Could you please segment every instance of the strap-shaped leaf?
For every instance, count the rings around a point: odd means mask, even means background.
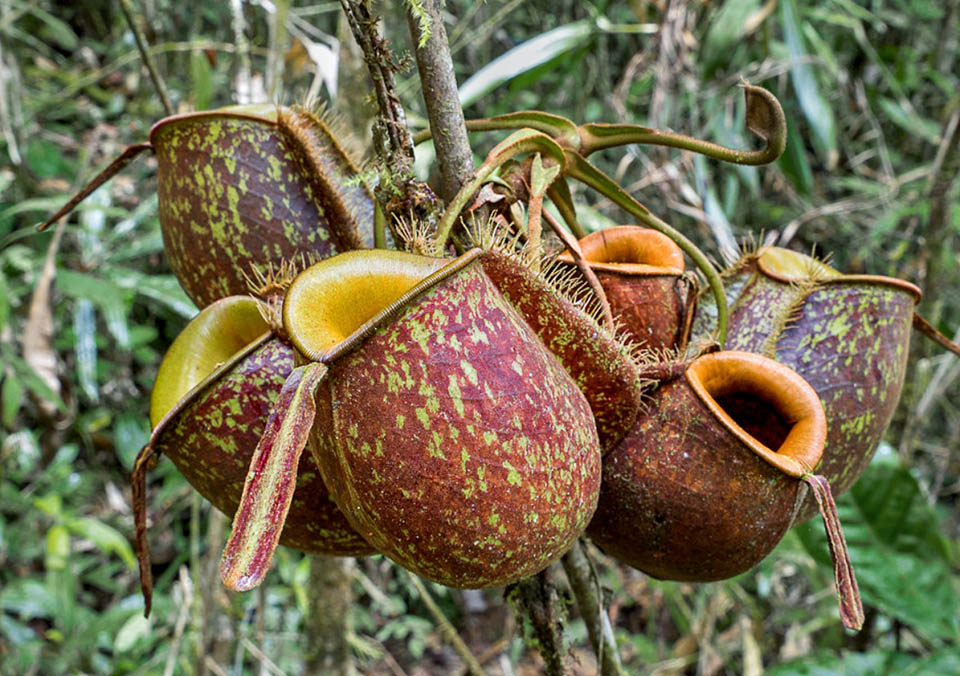
[[[837,512],[836,507],[829,484],[823,476],[807,474],[801,478],[810,486],[819,507],[824,524],[833,565],[841,619],[845,627],[855,630],[860,630],[864,621],[864,613],[857,583],[850,560],[847,546]]]
[[[286,381],[267,421],[264,433],[254,452],[239,506],[234,516],[232,530],[222,556],[220,570],[221,578],[226,586],[237,591],[246,591],[259,585],[269,569],[295,491],[299,460],[307,442],[316,412],[314,394],[329,369],[322,364],[314,362],[294,369]]]

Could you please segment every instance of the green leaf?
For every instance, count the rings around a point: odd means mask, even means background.
[[[99,402],[99,393],[96,375],[97,370],[96,321],[93,303],[87,299],[79,299],[74,307],[73,325],[75,337],[74,344],[74,350],[76,358],[77,377],[82,390],[90,402]]]
[[[200,51],[193,51],[190,56],[190,71],[195,108],[200,111],[207,110],[210,106],[213,94],[213,86],[212,71],[207,57]]]
[[[131,295],[112,282],[86,273],[72,270],[59,269],[56,277],[58,290],[70,297],[80,300],[85,299],[90,301],[100,309],[103,314],[108,329],[122,349],[129,347],[129,330],[127,318]]]
[[[115,529],[99,520],[87,517],[68,519],[64,524],[72,533],[88,540],[104,553],[118,555],[131,570],[135,570],[138,566],[132,549],[125,536]]]
[[[783,154],[777,161],[779,166],[798,192],[804,195],[810,195],[813,190],[813,174],[807,156],[807,152],[799,133],[796,124],[790,122],[788,117],[787,145]]]
[[[128,471],[132,471],[136,457],[140,450],[149,440],[149,430],[145,429],[141,417],[127,412],[118,416],[114,425],[114,433],[115,451],[121,463]]]
[[[882,451],[853,487],[838,500],[838,509],[850,551],[850,555],[864,601],[932,638],[960,638],[960,595],[951,567],[955,557],[940,532],[939,519],[928,503],[919,486],[908,470],[885,457]],[[830,566],[826,540],[821,522],[812,520],[796,528],[807,552],[823,566]]]
[[[56,524],[47,531],[46,538],[46,548],[44,565],[46,569],[52,571],[65,569],[69,558],[70,550],[70,536],[68,530],[62,525]]]
[[[907,110],[899,103],[887,98],[879,98],[879,106],[890,120],[899,127],[911,135],[920,138],[937,147],[940,142],[940,127],[933,121],[920,117],[912,108]]]
[[[597,30],[595,23],[589,20],[582,20],[560,26],[546,32],[511,49],[476,72],[459,89],[460,103],[465,107],[473,103],[502,84],[586,43]]]
[[[116,267],[112,267],[104,270],[114,284],[122,288],[134,291],[163,305],[184,318],[189,319],[196,315],[198,311],[195,304],[187,296],[174,276],[170,275],[147,275],[132,269]]]
[[[794,0],[783,0],[780,4],[784,35],[791,61],[791,78],[800,106],[813,133],[813,144],[828,167],[834,167],[839,157],[836,139],[836,127],[833,112],[820,90],[813,68],[807,63],[808,55],[802,35],[801,20]]]
[[[69,163],[65,159],[61,148],[51,142],[35,136],[28,144],[25,153],[26,162],[32,172],[41,179],[48,179],[71,173]]]
[[[31,365],[15,354],[5,349],[1,355],[14,369],[15,377],[19,378],[22,384],[37,397],[52,402],[61,412],[66,413],[67,409],[61,398],[36,372]]]
[[[17,621],[5,614],[0,614],[0,633],[4,636],[14,645],[20,645],[37,640],[37,633],[30,627]],[[18,673],[16,670],[12,673]]]
[[[24,396],[24,387],[20,380],[13,374],[8,374],[3,381],[2,390],[0,390],[0,408],[2,420],[2,424],[8,429],[12,430],[16,416],[22,404]]]
[[[0,271],[0,330],[1,332],[6,325],[9,317],[10,309],[10,294],[6,280],[6,279],[1,269]]]
[[[0,608],[15,614],[20,618],[51,617],[55,615],[58,604],[54,593],[45,585],[35,579],[26,578],[24,579],[17,579],[6,585],[0,594]]]
[[[149,635],[151,627],[151,621],[138,612],[134,612],[125,622],[116,634],[113,646],[115,652],[121,653],[130,650],[138,640]]]
[[[36,508],[48,516],[58,519],[62,516],[62,499],[59,493],[50,493],[48,494],[34,498],[33,503]]]
[[[40,32],[44,37],[54,41],[61,47],[67,51],[72,51],[78,48],[79,41],[77,36],[67,23],[43,10],[38,7],[34,6],[29,9],[30,13],[45,24],[44,28]]]
[[[730,63],[730,58],[733,51],[746,34],[745,27],[747,18],[761,7],[761,0],[727,0],[715,14],[703,43],[699,61],[703,67],[705,79],[709,77],[719,66]]]
[[[767,676],[836,676],[840,673],[844,676],[877,676],[881,675],[898,676],[938,676],[960,673],[960,654],[955,648],[919,658],[902,652],[887,651],[857,652],[847,652],[839,656],[827,652],[806,656],[801,659],[784,663],[766,671]]]

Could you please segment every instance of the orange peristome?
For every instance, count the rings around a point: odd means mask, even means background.
[[[787,474],[797,477],[812,471],[820,461],[826,437],[826,419],[819,397],[809,384],[792,369],[770,359],[753,353],[730,351],[704,355],[689,366],[685,374],[690,385],[703,402],[731,432],[762,458]],[[748,432],[716,400],[730,394],[746,394],[756,397],[774,408],[791,430],[778,448],[772,450]]]
[[[584,258],[596,270],[603,270],[625,274],[682,274],[684,270],[684,261],[682,251],[669,237],[655,230],[638,226],[619,226],[594,232],[579,241]],[[564,252],[558,259],[568,263],[574,262],[569,252]]]
[[[683,375],[666,376],[649,396],[648,404],[623,442],[604,458],[601,494],[596,514],[587,531],[596,544],[612,556],[657,578],[707,582],[740,574],[758,563],[775,547],[790,526],[804,496],[802,478],[819,463],[826,437],[825,417],[817,394],[791,369],[762,356],[743,352],[721,352],[703,355],[684,366]]]
[[[669,237],[655,230],[636,226],[619,226],[592,233],[579,242],[584,259],[597,276],[609,303],[612,314],[631,340],[641,346],[652,349],[675,348],[682,342],[686,299],[681,283],[684,272],[684,260],[682,251]],[[574,261],[570,253],[566,252],[558,258],[561,263],[572,265]]]

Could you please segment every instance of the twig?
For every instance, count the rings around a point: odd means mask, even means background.
[[[274,101],[279,101],[280,90],[284,64],[283,57],[288,48],[289,38],[286,25],[290,4],[290,0],[274,0],[268,29],[269,49],[267,56],[265,86],[269,98]]]
[[[483,665],[500,655],[506,651],[510,643],[509,635],[499,639],[492,645],[476,657],[479,664]],[[458,672],[459,676],[465,676],[470,672],[465,668]]]
[[[588,630],[588,634],[599,664],[601,676],[621,676],[625,674],[621,665],[619,653],[609,618],[603,607],[600,584],[595,570],[584,548],[582,540],[578,540],[562,558],[562,564],[579,610]]]
[[[175,111],[172,104],[163,81],[160,77],[147,45],[145,37],[136,21],[130,0],[120,0],[120,6],[126,20],[132,31],[143,62],[147,69],[152,82],[160,98],[167,116],[173,115]]]
[[[476,658],[438,606],[421,580],[414,573],[407,572],[427,608],[444,637],[464,662],[470,674],[474,676],[485,676],[485,673]]]
[[[960,106],[945,122],[941,135],[941,141],[935,159],[930,181],[930,213],[925,236],[925,245],[923,249],[928,259],[923,287],[927,292],[925,302],[927,315],[935,322],[939,319],[938,305],[942,303],[943,296],[932,291],[944,287],[946,280],[942,252],[949,249],[948,245],[951,237],[951,232],[949,226],[952,204],[948,196],[960,170]]]
[[[957,360],[956,354],[946,355],[926,386],[922,395],[907,417],[907,422],[901,435],[899,446],[899,453],[904,460],[909,463],[912,459],[913,451],[921,424],[928,420],[930,411],[935,403],[939,400],[960,374],[960,364]],[[960,341],[960,329],[954,336],[954,341]],[[920,319],[920,315],[915,315],[915,320]]]
[[[395,228],[400,219],[416,219],[431,228],[437,218],[439,206],[436,196],[427,184],[413,176],[414,147],[412,138],[407,127],[405,112],[396,94],[394,76],[401,68],[393,59],[386,42],[377,32],[378,17],[371,16],[368,8],[369,0],[340,0],[350,28],[362,52],[372,82],[379,113],[373,127],[374,146],[381,165],[381,178],[375,192],[376,199],[385,215],[387,224],[392,228],[395,241],[400,242],[402,238]]]
[[[202,662],[202,666],[217,676],[228,676],[227,671],[221,667],[211,655],[204,655]]]
[[[436,151],[440,174],[440,196],[449,202],[469,179],[474,169],[472,150],[469,144],[462,108],[459,104],[458,91],[451,54],[443,21],[435,0],[423,0],[422,7],[430,22],[429,36],[425,36],[417,19],[412,13],[408,12],[408,22],[413,41],[420,80]]]
[[[177,619],[175,625],[174,633],[168,653],[163,676],[173,676],[186,624],[189,618],[194,599],[193,586],[186,566],[181,566],[179,570],[179,587],[182,597]]]
[[[243,645],[269,672],[275,676],[286,676],[286,673],[270,660],[270,658],[257,646],[246,637],[241,639]]]
[[[252,103],[250,47],[245,32],[245,21],[243,13],[242,0],[230,0],[232,20],[232,26],[237,53],[236,66],[236,72],[234,80],[234,86],[237,103],[242,104]]]
[[[362,51],[371,78],[380,116],[377,122],[376,144],[380,158],[392,172],[405,174],[409,172],[414,160],[413,144],[406,123],[405,112],[395,92],[394,74],[398,69],[384,40],[377,32],[378,18],[371,16],[366,0],[340,0],[353,35]]]

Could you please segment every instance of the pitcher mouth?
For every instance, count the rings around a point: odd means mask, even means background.
[[[758,354],[738,351],[725,351],[702,356],[692,362],[685,371],[686,380],[700,399],[727,429],[767,462],[789,475],[798,478],[813,471],[823,455],[827,429],[825,414],[819,396],[803,378],[789,367]]]
[[[151,425],[155,430],[170,412],[180,409],[189,392],[196,391],[220,374],[226,366],[233,364],[269,338],[270,329],[262,315],[254,298],[245,296],[228,296],[209,305],[190,321],[168,350],[160,365],[151,394],[150,409]]]
[[[789,283],[813,281],[823,285],[853,283],[886,285],[896,288],[913,296],[916,304],[920,302],[923,293],[917,286],[907,281],[882,275],[854,274],[844,274],[827,264],[812,257],[785,248],[769,246],[760,249],[757,253],[757,264],[764,274],[779,281]]]
[[[594,270],[601,270],[629,275],[682,275],[684,271],[683,253],[669,237],[655,230],[638,226],[619,226],[590,233],[579,242],[584,258]],[[568,251],[557,257],[561,262],[573,264],[574,260]]]
[[[350,251],[322,260],[301,273],[288,288],[284,301],[282,313],[285,330],[298,352],[316,362],[327,363],[350,351],[379,328],[393,319],[414,299],[475,261],[482,253],[482,249],[473,249],[455,259],[432,258],[396,251],[371,249]]]
[[[158,140],[158,136],[164,130],[174,124],[182,122],[226,120],[236,120],[257,122],[275,126],[277,122],[277,114],[278,106],[271,104],[252,104],[248,105],[236,105],[212,110],[178,113],[164,118],[155,123],[151,128],[148,135],[151,146]]]

